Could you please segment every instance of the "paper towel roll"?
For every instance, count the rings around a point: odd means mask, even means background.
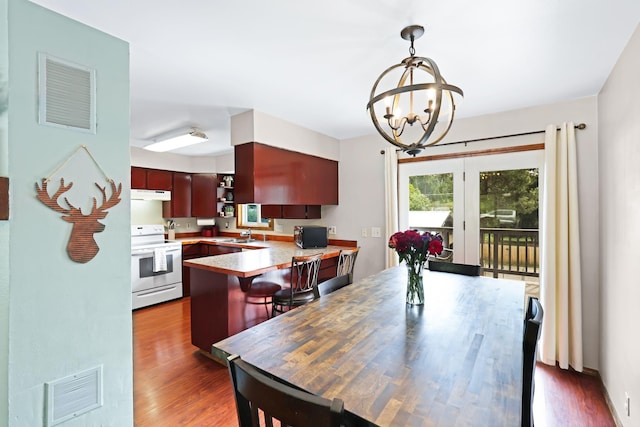
[[[199,226],[210,226],[215,225],[215,219],[213,218],[209,219],[205,218],[197,218],[196,223]]]

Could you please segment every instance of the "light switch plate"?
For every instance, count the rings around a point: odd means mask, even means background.
[[[381,238],[381,228],[379,227],[371,227],[371,237]]]
[[[363,237],[368,237],[368,228],[364,227],[363,227],[361,231],[362,238]]]

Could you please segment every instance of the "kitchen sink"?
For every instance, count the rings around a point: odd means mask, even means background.
[[[255,242],[256,240],[257,239],[249,238],[235,238],[233,239],[232,239],[228,242],[237,243],[244,243]]]

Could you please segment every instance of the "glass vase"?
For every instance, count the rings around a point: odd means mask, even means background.
[[[418,264],[407,264],[407,280],[406,303],[410,305],[424,305],[424,290],[422,273],[423,273],[424,264],[420,263]]]

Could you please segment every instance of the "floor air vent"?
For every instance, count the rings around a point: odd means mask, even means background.
[[[90,68],[71,63],[61,59],[52,57],[43,53],[39,53],[39,123],[87,132],[95,133],[96,129],[95,108],[95,70]]]
[[[103,402],[102,395],[102,366],[94,368],[59,379],[52,382],[47,382],[45,386],[46,398],[46,427],[54,426],[92,410],[102,406]]]

